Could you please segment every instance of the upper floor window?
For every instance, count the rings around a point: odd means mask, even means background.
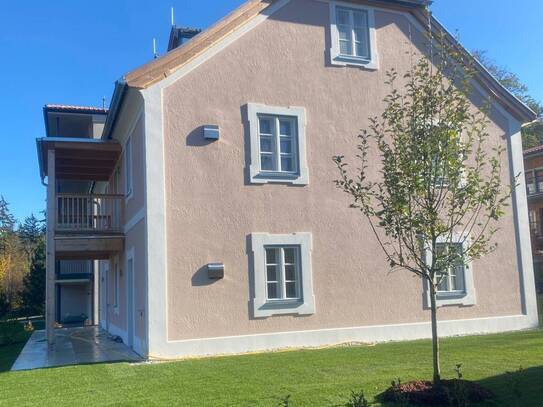
[[[543,193],[543,169],[540,168],[536,169],[529,170],[525,172],[525,178],[527,190],[527,195],[534,195],[538,194]]]
[[[132,141],[129,137],[126,142],[125,149],[125,191],[127,198],[131,197],[133,193],[133,166],[132,145]]]
[[[297,184],[308,184],[308,172],[306,160],[305,133],[305,109],[292,107],[288,108],[274,107],[256,104],[248,104],[248,117],[250,125],[251,155],[250,174],[251,182],[258,183],[279,182]]]
[[[311,270],[311,233],[301,233],[274,235],[263,233],[252,233],[251,242],[253,256],[254,282],[254,289],[253,308],[255,317],[267,317],[278,314],[299,314],[306,315],[315,313],[315,304],[313,292]]]
[[[331,33],[332,47],[330,52],[331,56],[331,63],[337,65],[357,65],[369,69],[378,69],[378,64],[376,42],[376,38],[373,9],[366,7],[351,4],[332,1],[330,5],[331,25]]]

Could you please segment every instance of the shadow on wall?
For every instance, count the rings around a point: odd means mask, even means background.
[[[204,126],[199,126],[188,134],[186,138],[186,145],[193,147],[199,147],[206,146],[213,143],[219,140],[208,139],[204,138]]]
[[[198,269],[193,275],[191,279],[192,286],[208,286],[213,284],[221,280],[217,279],[213,279],[209,278],[208,273],[208,265],[206,264]]]

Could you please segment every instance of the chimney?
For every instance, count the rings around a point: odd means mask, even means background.
[[[201,30],[199,29],[184,27],[178,27],[173,25],[171,29],[169,41],[168,46],[168,52],[182,45],[201,32]]]

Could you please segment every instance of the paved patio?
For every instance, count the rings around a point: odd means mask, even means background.
[[[48,353],[45,330],[35,331],[28,341],[11,369],[12,371],[80,364],[119,361],[141,361],[140,357],[123,343],[118,343],[105,331],[93,326],[94,327],[61,328],[56,330],[56,349]]]

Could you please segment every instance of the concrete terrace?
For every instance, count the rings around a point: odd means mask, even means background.
[[[142,360],[139,356],[123,343],[118,343],[109,335],[97,327],[90,327],[64,328],[55,330],[56,340],[55,350],[48,352],[47,347],[47,342],[44,330],[35,331],[24,347],[21,353],[12,367],[12,371],[37,369],[41,368],[80,364],[120,361],[131,361],[136,362]]]

